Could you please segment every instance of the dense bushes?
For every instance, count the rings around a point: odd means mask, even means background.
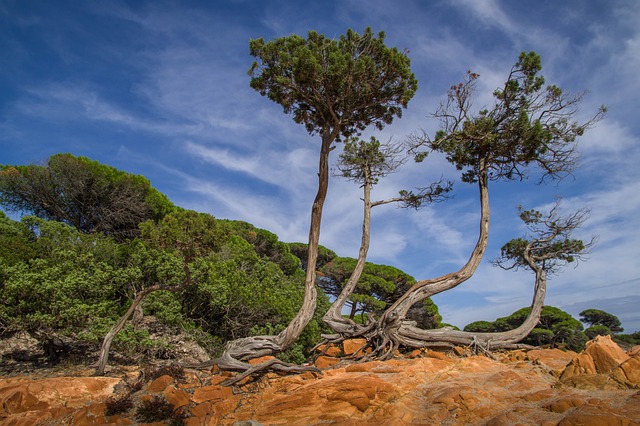
[[[175,211],[158,222],[149,221],[142,224],[139,238],[120,242],[98,233],[86,234],[62,223],[31,217],[16,222],[0,212],[0,316],[0,334],[25,331],[41,335],[57,335],[96,346],[115,322],[126,310],[136,292],[154,284],[177,285],[185,279],[184,263],[189,266],[193,283],[178,294],[161,291],[150,294],[143,304],[143,311],[176,331],[185,332],[216,353],[227,340],[281,329],[293,318],[302,300],[304,278],[302,270],[291,266],[293,261],[299,264],[286,245],[265,232],[253,231],[244,223],[239,230],[235,222],[217,220],[211,216],[190,211]],[[116,348],[131,353],[162,353],[165,342],[151,340],[147,330],[128,325],[115,339]],[[304,361],[304,352],[319,340],[320,322],[312,321],[303,339],[287,356],[298,361]],[[252,232],[269,242],[258,247],[251,244]]]

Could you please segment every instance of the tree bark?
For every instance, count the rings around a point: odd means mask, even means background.
[[[488,189],[488,175],[486,162],[483,158],[480,162],[478,181],[481,213],[478,240],[466,264],[458,271],[437,278],[424,280],[419,281],[393,304],[391,307],[386,310],[380,321],[384,321],[384,317],[393,314],[400,318],[404,318],[411,307],[415,304],[424,300],[428,297],[453,288],[466,281],[474,274],[484,255],[488,242],[490,219],[490,209]]]
[[[339,126],[332,128],[327,128],[323,131],[318,174],[318,190],[312,207],[308,245],[304,298],[302,305],[296,315],[284,330],[277,335],[256,336],[233,340],[226,345],[223,355],[216,362],[220,369],[229,369],[237,371],[261,371],[272,367],[274,363],[266,363],[255,367],[245,362],[250,359],[268,355],[273,355],[287,349],[298,339],[302,332],[314,315],[317,301],[316,278],[316,269],[321,222],[324,203],[328,192],[329,172],[329,156],[333,142],[339,134]],[[289,371],[295,370],[296,366],[288,366]],[[300,367],[300,371],[308,371],[307,367]]]
[[[360,328],[354,321],[343,317],[341,313],[344,305],[349,297],[353,292],[358,283],[364,269],[370,242],[370,225],[371,203],[370,197],[371,189],[371,179],[367,174],[363,188],[363,196],[364,206],[361,244],[357,261],[353,271],[349,278],[347,283],[337,298],[323,317],[323,321],[335,331],[340,334],[352,332]],[[353,302],[351,319],[355,310],[355,302]]]
[[[487,350],[491,347],[508,347],[517,343],[529,335],[539,322],[546,294],[546,272],[543,267],[535,263],[529,254],[525,251],[525,260],[535,273],[535,281],[534,294],[531,306],[531,311],[523,323],[517,328],[503,332],[482,333],[443,329],[424,330],[405,323],[400,328],[398,332],[398,338],[400,342],[408,346],[417,347],[426,346],[424,342],[437,343],[446,343],[460,345],[469,345],[476,344]]]
[[[97,376],[103,375],[108,361],[109,353],[112,342],[115,337],[122,329],[127,321],[138,307],[145,297],[152,292],[160,290],[171,290],[160,285],[154,285],[145,289],[144,289],[137,293],[128,310],[109,331],[104,338],[101,346],[98,363],[94,375]]]

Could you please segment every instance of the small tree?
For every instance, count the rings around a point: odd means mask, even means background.
[[[608,332],[604,335],[623,332],[624,330],[618,317],[605,311],[591,308],[580,312],[580,320],[584,323],[589,324],[592,328],[598,326],[602,327],[592,329],[590,333],[596,335],[601,334],[598,332],[603,331],[602,326],[607,328]],[[592,338],[594,337],[590,336],[588,337]]]

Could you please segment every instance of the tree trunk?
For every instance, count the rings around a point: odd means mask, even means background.
[[[266,355],[273,355],[287,349],[298,339],[302,332],[314,315],[317,301],[316,278],[316,268],[322,215],[324,203],[328,191],[329,173],[329,154],[332,149],[332,144],[339,133],[339,128],[325,129],[322,135],[322,143],[319,162],[318,181],[318,190],[312,207],[308,246],[304,298],[303,303],[297,314],[283,331],[275,336],[256,336],[238,339],[227,343],[223,356],[218,360],[218,364],[221,369],[225,369],[225,365],[233,366],[235,370],[239,370],[242,364],[246,370],[255,370],[250,364],[240,363],[230,360],[243,361]],[[265,364],[264,368],[270,367]]]
[[[417,347],[427,346],[425,342],[436,343],[446,343],[460,345],[466,345],[477,344],[486,349],[490,347],[508,347],[520,341],[530,334],[539,322],[546,294],[546,271],[525,254],[525,259],[529,265],[535,272],[536,277],[533,298],[530,312],[523,324],[512,330],[501,332],[484,333],[442,329],[423,330],[405,323],[401,326],[398,332],[400,342],[408,346]]]
[[[343,318],[341,314],[344,305],[349,297],[353,292],[358,283],[364,269],[370,242],[370,225],[371,203],[370,197],[371,189],[371,179],[366,175],[363,189],[363,193],[364,208],[361,244],[357,261],[353,271],[349,278],[347,283],[337,298],[332,304],[330,308],[324,316],[323,321],[333,329],[340,334],[358,329],[359,327],[353,320],[357,306],[356,302],[353,302],[350,319]]]
[[[431,296],[453,288],[469,279],[474,273],[483,258],[488,242],[490,215],[490,208],[488,190],[488,175],[485,161],[481,159],[480,164],[478,180],[481,213],[478,240],[467,262],[459,271],[442,276],[437,278],[419,281],[401,297],[389,308],[385,312],[383,316],[380,320],[380,324],[384,322],[384,317],[392,314],[400,318],[404,318],[411,307],[415,304],[422,301]]]
[[[154,285],[137,293],[128,310],[109,331],[104,338],[100,351],[98,363],[94,375],[98,376],[103,375],[108,361],[109,353],[111,344],[116,335],[120,332],[129,318],[138,307],[144,298],[151,292],[163,289],[160,285]]]

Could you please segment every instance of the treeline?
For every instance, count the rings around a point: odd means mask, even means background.
[[[306,244],[282,242],[272,233],[242,221],[220,220],[208,214],[185,210],[175,206],[143,177],[131,175],[83,157],[61,154],[51,157],[45,165],[3,166],[0,172],[0,202],[7,210],[33,214],[16,222],[0,211],[0,339],[22,330],[36,337],[48,348],[52,360],[58,356],[53,342],[70,342],[69,346],[95,350],[109,330],[127,310],[137,293],[154,285],[178,287],[185,282],[188,268],[189,282],[179,292],[157,291],[146,296],[139,311],[116,336],[114,346],[119,353],[161,356],[169,352],[163,339],[152,339],[148,328],[139,326],[141,315],[152,316],[170,333],[183,333],[214,354],[219,353],[226,341],[252,335],[272,334],[281,331],[295,315],[303,299]],[[354,259],[338,257],[332,250],[322,247],[318,287],[323,290],[315,316],[294,346],[280,357],[298,363],[306,359],[310,348],[321,340],[320,334],[327,331],[320,320],[329,307],[329,299],[344,283],[355,263]],[[360,318],[380,312],[416,280],[396,268],[368,263],[361,283],[350,301],[350,316]],[[435,305],[429,300],[412,311],[414,319],[423,326],[438,327],[441,319]]]
[[[619,319],[614,315],[598,309],[588,309],[579,313],[580,320],[575,319],[568,313],[558,308],[551,306],[544,306],[542,310],[539,323],[522,342],[535,346],[557,347],[578,351],[583,349],[587,341],[599,335],[610,335],[617,343],[635,345],[640,344],[640,332],[629,334],[619,334],[624,330]],[[499,318],[492,322],[483,320],[474,322],[465,326],[464,331],[489,333],[494,332],[501,332],[515,329],[523,323],[530,312],[530,307],[525,307],[508,316]],[[586,329],[583,324],[589,325]]]

